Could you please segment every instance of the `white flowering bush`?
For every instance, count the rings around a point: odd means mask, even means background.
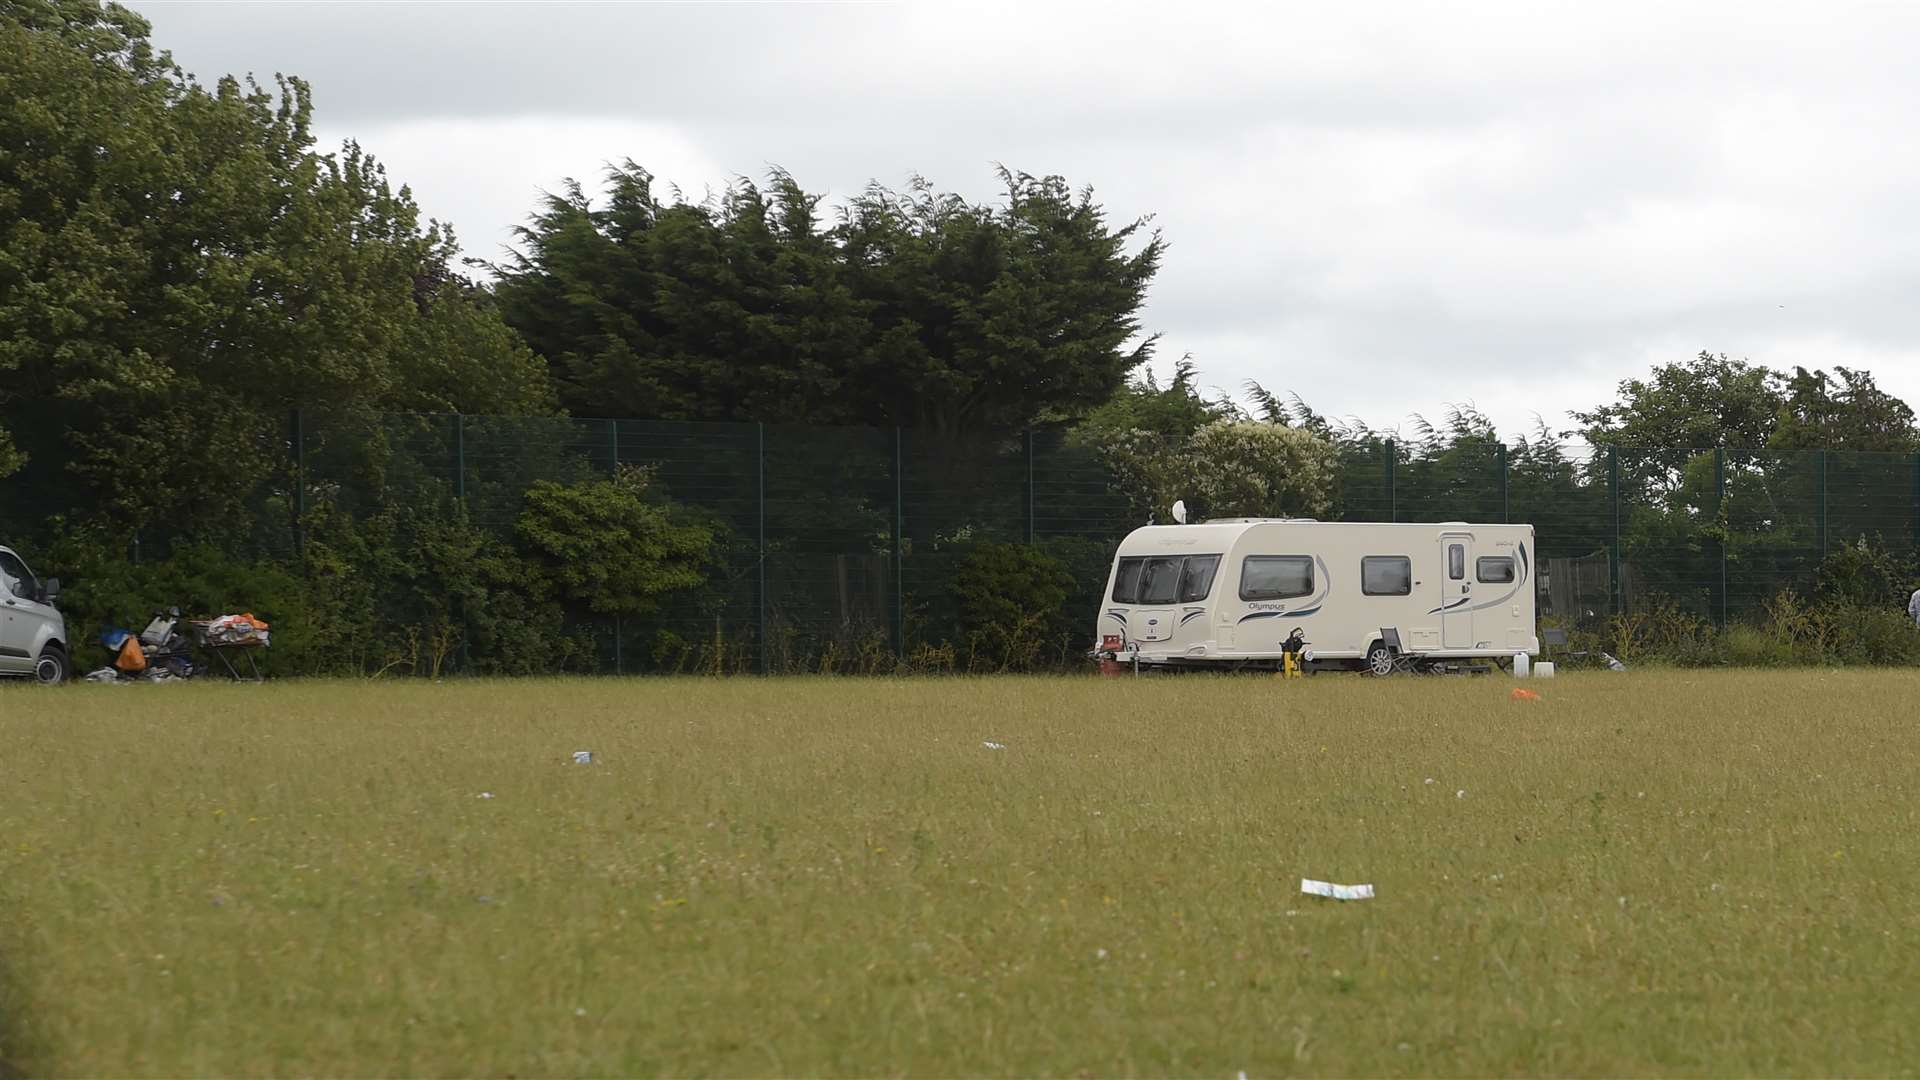
[[[1337,475],[1337,451],[1331,442],[1303,429],[1250,420],[1220,420],[1201,426],[1184,442],[1143,430],[1124,431],[1106,439],[1100,448],[1107,465],[1140,512],[1162,522],[1175,499],[1185,500],[1195,519],[1246,516],[1324,516],[1332,505]]]

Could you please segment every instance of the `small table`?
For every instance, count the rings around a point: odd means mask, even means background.
[[[253,641],[218,643],[208,640],[209,623],[196,621],[192,624],[195,630],[197,644],[220,662],[234,682],[264,682],[264,676],[257,663],[256,656],[259,649],[266,647],[265,642]]]

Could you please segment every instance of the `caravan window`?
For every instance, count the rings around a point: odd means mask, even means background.
[[[1239,593],[1241,599],[1249,601],[1285,599],[1310,595],[1314,590],[1313,558],[1306,556],[1249,556],[1244,561]]]
[[[1476,561],[1476,576],[1481,583],[1512,583],[1515,579],[1515,566],[1513,557],[1501,556],[1480,557]]]
[[[1205,600],[1210,593],[1220,557],[1214,556],[1191,556],[1187,558],[1182,572],[1179,599],[1183,603],[1197,603]]]
[[[1139,604],[1172,604],[1177,598],[1182,558],[1151,558],[1146,561],[1141,577]]]
[[[1448,578],[1452,580],[1463,580],[1465,576],[1465,547],[1461,544],[1448,545],[1447,552]]]
[[[1175,602],[1194,603],[1204,601],[1210,593],[1220,559],[1220,555],[1195,555],[1182,557],[1127,557],[1119,560],[1112,597],[1112,602],[1126,604],[1170,604]]]
[[[1410,558],[1403,556],[1368,556],[1361,559],[1361,581],[1363,595],[1410,596],[1412,583]]]

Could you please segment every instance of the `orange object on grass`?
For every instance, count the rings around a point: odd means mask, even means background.
[[[1540,694],[1532,690],[1521,688],[1514,688],[1511,693],[1511,699],[1517,701],[1537,701],[1541,699]]]
[[[136,636],[128,635],[119,650],[114,666],[123,673],[131,674],[145,670],[148,665],[145,654],[140,642]]]

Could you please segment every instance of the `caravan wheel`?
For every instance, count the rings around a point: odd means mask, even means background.
[[[1368,674],[1375,677],[1383,677],[1393,674],[1394,658],[1383,642],[1375,641],[1368,649],[1365,662],[1365,669]]]

